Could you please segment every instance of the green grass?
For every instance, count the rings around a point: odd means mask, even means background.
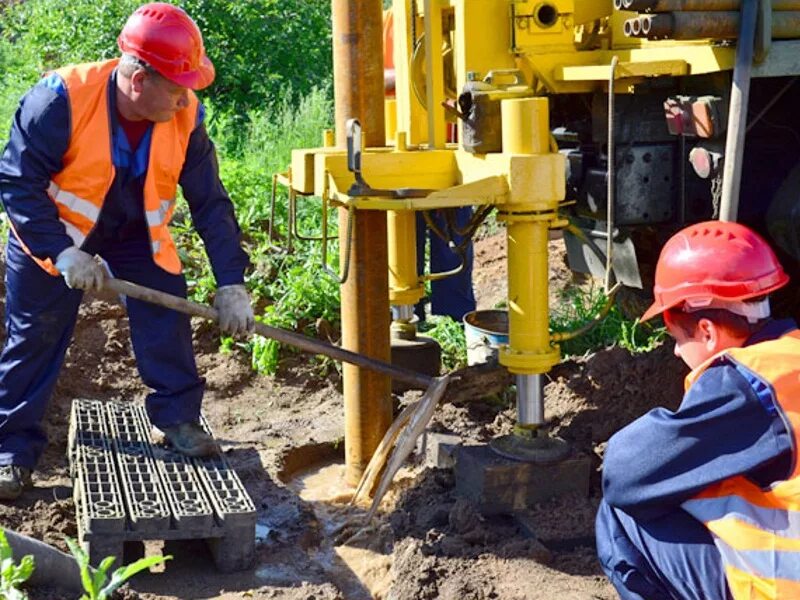
[[[600,322],[586,332],[572,339],[560,343],[562,353],[565,357],[583,354],[612,346],[620,346],[634,353],[648,352],[658,346],[666,339],[667,333],[663,327],[655,327],[651,324],[625,318],[615,304]],[[591,322],[601,313],[607,302],[607,298],[601,289],[592,287],[587,290],[569,289],[563,293],[558,304],[551,309],[550,327],[552,332],[565,332],[574,331]]]

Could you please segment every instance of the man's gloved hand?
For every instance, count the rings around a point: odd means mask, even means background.
[[[218,288],[214,304],[214,308],[218,311],[220,329],[224,334],[235,335],[239,333],[253,333],[255,326],[254,314],[248,293],[244,285],[229,285]]]
[[[61,252],[56,259],[55,266],[62,274],[68,287],[73,289],[90,290],[102,290],[106,274],[103,266],[91,255],[73,246]]]

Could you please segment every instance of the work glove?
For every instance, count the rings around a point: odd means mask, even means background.
[[[214,308],[218,311],[218,322],[222,332],[231,335],[242,333],[253,333],[255,326],[254,314],[248,293],[244,285],[228,285],[218,288],[214,304]]]
[[[90,290],[100,291],[103,287],[105,278],[105,271],[101,264],[91,255],[73,246],[61,252],[56,258],[55,267],[63,276],[68,287],[73,289]]]

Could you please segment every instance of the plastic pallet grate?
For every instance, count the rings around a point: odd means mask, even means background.
[[[70,445],[71,468],[75,481],[75,498],[78,515],[78,521],[82,529],[93,534],[118,533],[124,531],[126,516],[114,463],[114,458],[103,414],[103,405],[99,402],[79,400],[73,402],[71,412]]]
[[[105,403],[107,421],[112,438],[114,451],[128,512],[130,529],[141,531],[158,532],[170,526],[170,510],[165,499],[150,445],[145,437],[134,406],[130,404],[114,403]]]
[[[193,462],[210,498],[214,508],[216,516],[220,523],[229,526],[246,524],[250,522],[254,525],[256,511],[253,503],[235,471],[231,468],[222,455],[216,457],[204,458],[192,458]],[[207,420],[201,416],[201,423],[206,432],[213,435]]]
[[[170,506],[176,527],[181,528],[210,528],[214,523],[214,517],[211,505],[205,493],[196,470],[193,466],[190,458],[163,446],[153,446],[150,422],[143,407],[135,407],[136,419],[146,441],[152,448],[156,466]]]
[[[106,543],[152,539],[224,538],[229,535],[241,536],[243,531],[255,532],[256,510],[239,477],[222,456],[202,459],[186,457],[167,446],[154,444],[151,424],[144,408],[131,403],[103,402],[79,399],[73,401],[71,414],[69,452],[71,471],[75,480],[75,494],[82,539]],[[203,427],[211,434],[207,421],[202,417]]]

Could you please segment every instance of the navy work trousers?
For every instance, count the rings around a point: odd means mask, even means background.
[[[726,581],[721,556],[705,526],[680,509],[651,521],[639,523],[622,511],[602,501],[596,519],[597,550],[601,566],[623,600],[727,600],[731,598]]]
[[[0,359],[0,465],[13,464],[34,469],[46,443],[46,436],[41,424],[74,330],[78,309],[83,295],[82,291],[69,289],[62,278],[49,275],[27,256],[14,236],[10,234],[6,255],[6,340]],[[147,411],[154,425],[162,428],[198,419],[204,388],[204,380],[198,376],[192,346],[190,319],[185,315],[134,299],[126,299],[133,348],[139,372],[145,384],[153,390],[146,398]],[[184,276],[169,274],[154,263],[147,240],[138,239],[91,248],[105,260],[114,276],[185,298],[186,286]],[[96,365],[86,365],[88,370]]]
[[[458,274],[431,282],[431,314],[449,316],[459,322],[466,313],[476,310],[476,303],[472,283],[473,257],[473,245],[471,241],[466,244],[464,252],[464,267]],[[448,243],[429,229],[421,213],[417,213],[417,265],[419,273],[425,273],[425,242],[430,241],[430,273],[438,273],[449,271],[458,267],[462,258],[449,247]],[[458,228],[465,228],[469,223],[473,214],[472,207],[457,207],[455,214],[455,223]],[[449,231],[448,224],[440,211],[430,211],[431,218],[442,231]],[[454,243],[459,244],[463,242],[463,237],[454,232],[449,232]]]

